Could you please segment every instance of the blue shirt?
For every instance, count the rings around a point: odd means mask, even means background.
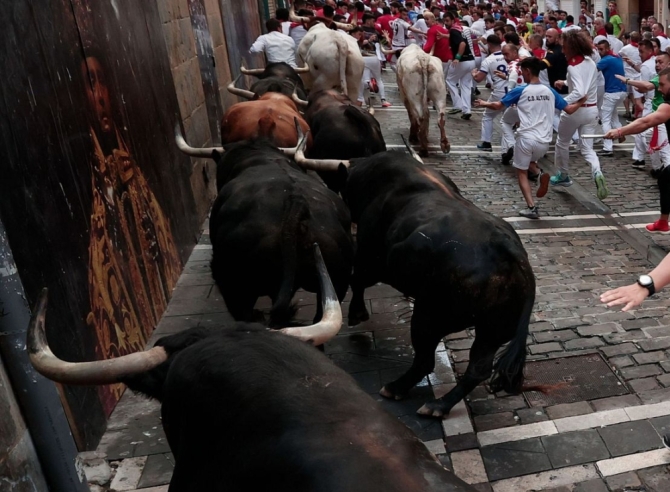
[[[615,75],[625,76],[623,60],[617,56],[607,55],[597,63],[597,67],[603,74],[605,82],[605,93],[611,93],[626,92],[627,90],[625,83],[617,79]]]

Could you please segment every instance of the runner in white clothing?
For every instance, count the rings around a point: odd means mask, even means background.
[[[597,89],[598,71],[595,63],[590,57],[592,53],[592,40],[587,34],[573,29],[563,34],[563,51],[568,61],[567,81],[556,80],[555,87],[560,88],[567,83],[570,92],[565,99],[570,104],[587,97],[580,108],[572,115],[565,113],[561,115],[555,149],[555,165],[558,169],[558,173],[551,178],[551,185],[567,187],[572,185],[572,181],[569,175],[569,146],[573,135],[577,129],[580,136],[579,144],[581,154],[591,166],[592,176],[596,185],[598,198],[602,200],[608,196],[608,192],[605,180],[601,170],[598,155],[593,151],[593,138],[581,138],[581,134],[595,134],[598,124]]]
[[[537,160],[544,156],[548,150],[553,130],[553,114],[555,108],[563,111],[567,114],[572,114],[583,104],[584,98],[578,100],[569,105],[554,89],[547,87],[540,83],[539,76],[540,72],[546,68],[546,64],[536,57],[523,59],[518,65],[524,78],[529,83],[518,86],[511,91],[500,101],[492,102],[477,100],[474,105],[497,110],[516,105],[520,122],[515,146],[513,167],[515,167],[520,189],[528,206],[527,210],[520,211],[519,215],[529,218],[538,219],[539,215],[538,209],[534,202],[528,179],[528,170],[532,169],[540,174],[540,185],[537,191],[537,197],[543,197],[547,192],[549,180],[549,176],[543,173],[537,166]]]
[[[628,36],[628,44],[624,45],[619,54],[624,62],[625,77],[632,81],[640,80],[640,73],[634,68],[642,62],[639,54],[638,45],[640,40],[640,36],[638,32],[634,31],[625,35]],[[635,103],[634,99],[638,96],[633,86],[628,85],[628,96],[624,103],[626,111],[624,118],[628,120],[632,120],[632,112],[629,105]]]
[[[267,63],[284,62],[294,68],[298,68],[295,61],[295,54],[296,48],[295,41],[290,37],[282,33],[282,26],[280,21],[276,19],[270,19],[265,23],[268,33],[258,37],[249,50],[250,53],[265,53]]]
[[[507,92],[507,63],[501,51],[501,40],[495,35],[491,35],[486,38],[487,48],[490,55],[485,58],[479,70],[475,69],[473,72],[473,79],[478,83],[489,77],[492,83],[490,96],[487,102],[494,102],[499,101],[504,97]],[[502,108],[498,110],[487,108],[484,112],[481,129],[481,137],[482,143],[476,146],[480,150],[491,152],[492,148],[491,143],[494,119],[502,114]]]

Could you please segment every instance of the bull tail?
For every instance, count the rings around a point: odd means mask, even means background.
[[[510,394],[519,393],[523,387],[524,377],[523,372],[526,360],[526,346],[530,320],[535,298],[534,292],[528,298],[525,303],[519,320],[515,337],[508,345],[504,351],[494,364],[493,373],[493,377],[490,385],[492,392],[497,392],[503,390]]]
[[[346,76],[346,68],[348,57],[348,48],[347,43],[341,36],[337,36],[337,41],[339,60],[339,72],[340,84],[343,94],[348,96],[348,90]]]
[[[257,133],[259,138],[265,138],[271,141],[274,141],[273,135],[275,134],[276,122],[274,117],[270,114],[266,114],[258,120],[258,128]]]
[[[306,223],[310,216],[308,204],[304,197],[300,195],[291,195],[285,203],[282,218],[281,246],[282,278],[278,293],[273,303],[270,314],[270,326],[285,326],[289,324],[295,313],[296,309],[291,303],[294,292],[297,271],[298,247],[306,235],[307,227]]]

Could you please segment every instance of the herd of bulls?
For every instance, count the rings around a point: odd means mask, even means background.
[[[387,413],[348,376],[316,348],[334,337],[342,325],[340,303],[351,285],[350,326],[368,320],[363,291],[378,282],[387,283],[415,301],[410,333],[416,357],[406,374],[380,389],[385,398],[401,399],[434,368],[436,347],[444,336],[473,326],[476,334],[467,371],[454,388],[443,397],[426,403],[418,412],[429,417],[442,418],[477,385],[491,377],[491,390],[517,392],[522,388],[528,327],[535,296],[535,279],[525,251],[512,226],[467,202],[451,179],[423,165],[417,155],[387,151],[378,121],[332,87],[311,88],[308,98],[299,74],[286,64],[272,64],[262,71],[245,71],[259,79],[249,91],[231,90],[253,100],[232,105],[222,120],[223,148],[190,148],[176,128],[177,146],[187,154],[216,159],[218,195],[210,215],[213,277],[237,325],[216,330],[195,328],[160,339],[152,349],[111,360],[75,364],[59,360],[49,349],[45,334],[46,290],[41,296],[31,322],[27,347],[34,367],[49,378],[68,384],[107,384],[119,382],[162,402],[163,426],[176,463],[169,491],[235,490],[320,491],[471,491],[475,490],[445,469],[410,430]],[[410,112],[412,137],[418,137],[424,152],[427,139],[428,98],[439,106],[442,149],[449,150],[444,130],[444,93],[430,75],[440,68],[417,54],[399,62],[399,86],[407,107],[419,104],[424,112]],[[298,288],[317,293],[319,309],[311,326],[292,326],[292,299]],[[271,297],[270,330],[254,307],[261,295]],[[323,74],[311,73],[314,84]],[[356,239],[352,235],[352,221],[357,226]]]

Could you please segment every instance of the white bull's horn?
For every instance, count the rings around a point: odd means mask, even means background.
[[[405,138],[402,134],[400,135],[402,139],[404,144],[408,150],[410,154],[414,159],[422,164],[424,164],[423,160],[421,158],[416,152],[409,144]]]
[[[292,148],[284,148],[280,147],[277,149],[286,155],[294,156],[303,137],[302,129],[301,128],[297,117],[294,117],[294,123],[296,128],[298,145]]]
[[[235,87],[235,85],[241,76],[240,74],[235,80],[228,84],[227,88],[230,93],[247,99],[252,100],[256,98],[256,94],[250,91],[245,90],[241,89]]]
[[[308,101],[302,100],[299,96],[298,98],[297,91],[298,87],[296,83],[292,94],[292,100],[300,107],[305,108],[309,105]]]
[[[222,155],[226,150],[222,147],[217,147],[195,148],[188,145],[181,133],[179,123],[175,123],[175,141],[180,151],[190,156],[194,157],[213,158],[215,151]]]
[[[47,299],[47,288],[41,291],[36,308],[29,325],[27,336],[27,348],[30,360],[35,369],[41,374],[54,381],[72,385],[96,385],[117,383],[124,377],[150,370],[167,360],[168,356],[165,350],[161,347],[155,347],[147,351],[129,354],[113,359],[75,363],[63,361],[55,356],[48,345],[45,330],[45,322]]]
[[[292,6],[289,10],[289,19],[293,22],[310,22],[311,18],[310,17],[302,16],[298,16],[296,15],[293,7]]]
[[[310,72],[309,71],[310,69],[308,65],[305,63],[306,64],[302,67],[295,68],[294,70],[297,74]]]
[[[323,344],[327,342],[337,335],[341,328],[342,324],[342,316],[341,307],[337,296],[318,245],[314,243],[314,253],[316,266],[319,276],[322,301],[323,314],[321,320],[316,324],[304,327],[285,328],[280,331],[287,335],[296,337],[304,341],[309,342],[316,346]]]
[[[316,171],[336,171],[341,164],[346,166],[347,168],[350,167],[350,160],[322,159],[309,159],[305,158],[304,153],[308,132],[306,133],[300,141],[294,157],[295,162],[304,168]]]
[[[331,22],[339,29],[347,31],[353,30],[355,26],[351,24],[342,23],[334,21]]]
[[[265,71],[264,67],[263,69],[248,69],[243,65],[245,64],[241,64],[240,71],[242,74],[256,76],[261,74]]]

